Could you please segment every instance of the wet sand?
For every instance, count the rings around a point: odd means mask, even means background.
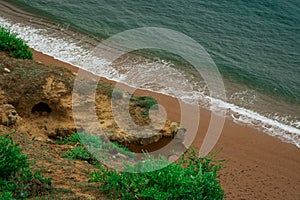
[[[221,171],[220,176],[221,184],[224,189],[228,199],[288,199],[293,200],[300,199],[300,149],[293,145],[285,143],[274,137],[269,136],[263,132],[250,127],[234,123],[231,119],[227,119],[224,126],[222,133],[214,150],[223,149],[218,155],[219,158],[228,160]],[[135,92],[138,94],[150,95],[154,97],[163,105],[167,112],[168,119],[175,121],[180,121],[180,108],[177,100],[168,96],[147,91],[139,90]],[[34,20],[37,17],[19,9],[6,2],[2,1],[0,4],[0,16],[7,16],[17,22],[24,22],[23,16]],[[198,147],[201,145],[203,137],[207,131],[210,120],[210,112],[204,109],[199,108],[201,112],[200,123],[195,142]],[[77,73],[78,68],[66,63],[57,60],[40,52],[34,51],[34,59],[48,65],[63,66]],[[162,142],[146,148],[150,149],[152,148],[158,148],[164,144]],[[186,119],[192,124],[196,122],[194,118]]]
[[[221,159],[228,159],[220,173],[221,184],[224,189],[228,199],[300,199],[300,149],[293,145],[285,143],[258,130],[247,126],[234,123],[231,119],[226,119],[222,133],[213,151],[223,148],[217,157]],[[134,94],[141,95],[150,95],[156,98],[161,105],[165,108],[167,114],[167,118],[173,121],[180,121],[180,108],[177,99],[165,95],[142,90],[137,90]],[[209,125],[210,119],[210,111],[200,108],[201,115],[199,128],[194,143],[200,147]],[[53,65],[66,67],[74,72],[78,72],[78,68],[66,63],[57,60],[40,52],[34,51],[34,59],[48,65]],[[152,148],[159,148],[163,143],[152,145]],[[197,122],[192,118],[187,120],[192,124]]]

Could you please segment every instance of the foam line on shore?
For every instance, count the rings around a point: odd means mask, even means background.
[[[0,17],[0,24],[5,25],[10,27],[12,31],[18,33],[20,37],[26,41],[30,47],[36,50],[62,61],[86,70],[111,80],[122,82],[134,87],[141,86],[133,81],[126,81],[126,75],[121,76],[114,68],[109,67],[110,63],[98,57],[96,58],[101,65],[101,67],[96,69],[86,69],[81,66],[84,60],[89,54],[89,50],[83,48],[77,44],[77,41],[71,38],[61,38],[57,35],[56,37],[48,35],[46,30],[35,28],[21,24],[15,24],[6,19]],[[197,101],[201,99],[201,105],[213,111],[217,111],[224,108],[228,110],[229,117],[232,117],[235,122],[250,125],[257,128],[260,128],[270,135],[275,136],[285,141],[293,144],[300,148],[300,130],[291,126],[286,125],[274,120],[261,115],[256,112],[239,107],[239,106],[206,96],[200,91],[186,92],[177,88],[171,87],[171,85],[163,88],[159,88],[155,90],[151,86],[143,88],[152,91],[168,95],[176,98],[180,98],[184,101],[188,103]],[[168,63],[163,64],[167,67]],[[172,72],[173,74],[178,72]]]

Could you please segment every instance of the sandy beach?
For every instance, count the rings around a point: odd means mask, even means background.
[[[220,138],[217,144],[214,148],[215,151],[223,148],[217,157],[221,159],[227,159],[220,173],[221,184],[224,189],[228,199],[300,199],[300,151],[296,146],[283,142],[276,138],[268,135],[254,128],[235,123],[227,118]],[[180,108],[177,100],[168,96],[147,91],[138,90],[134,94],[138,94],[150,95],[156,98],[161,105],[166,109],[168,119],[175,121],[180,121]],[[208,128],[210,117],[210,112],[199,107],[201,113],[200,120],[200,124],[196,138],[195,143],[198,147],[201,146],[202,140]],[[50,65],[63,66],[77,73],[78,68],[66,63],[62,62],[40,52],[34,51],[34,60]],[[160,146],[151,145],[156,149]],[[193,123],[193,119],[189,120]]]
[[[223,168],[220,172],[220,176],[221,184],[225,191],[226,195],[226,199],[235,199],[278,200],[295,200],[300,199],[300,149],[294,145],[286,143],[259,130],[248,126],[235,123],[230,119],[226,119],[222,133],[213,151],[221,150],[217,157],[218,158],[227,160],[224,164]],[[161,94],[143,90],[137,90],[134,94],[141,95],[150,95],[157,99],[160,104],[165,108],[167,114],[167,118],[172,121],[180,121],[180,107],[177,99]],[[196,138],[194,142],[200,148],[203,138],[207,131],[210,120],[210,111],[200,108],[200,123]],[[62,66],[76,73],[78,68],[37,51],[34,50],[34,60],[49,65],[58,66]],[[23,12],[7,3],[2,1],[3,6],[1,15],[14,16],[16,21],[22,21]],[[149,150],[160,148],[164,145],[164,141],[160,143],[145,147]],[[196,122],[192,118],[187,120],[192,124]],[[102,77],[101,80],[105,80],[114,83]]]

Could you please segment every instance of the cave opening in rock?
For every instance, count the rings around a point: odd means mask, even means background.
[[[33,106],[31,111],[32,113],[36,113],[36,112],[40,114],[46,113],[50,114],[52,110],[49,106],[48,104],[41,102],[39,103],[34,106]]]

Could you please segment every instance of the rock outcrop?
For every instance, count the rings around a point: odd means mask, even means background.
[[[0,120],[1,125],[10,126],[15,124],[17,120],[23,118],[15,129],[35,137],[44,139],[64,137],[69,135],[76,131],[84,131],[93,134],[105,134],[108,139],[125,144],[130,144],[147,145],[158,141],[163,137],[174,137],[181,126],[176,122],[172,122],[160,117],[155,117],[155,114],[150,116],[148,110],[132,104],[128,100],[131,94],[124,94],[112,95],[113,87],[111,84],[100,81],[94,95],[89,89],[95,83],[91,79],[81,80],[73,92],[75,74],[65,68],[61,67],[48,66],[28,60],[19,60],[8,57],[0,53]],[[112,105],[111,98],[115,98],[120,108],[128,104],[129,111],[124,114],[121,112],[116,115],[117,108]],[[76,112],[76,127],[74,121],[75,117],[73,108],[78,108]],[[72,98],[78,98],[75,104],[72,103]],[[90,115],[89,109],[94,110],[94,115]],[[93,104],[95,98],[95,106]]]
[[[1,125],[10,126],[14,125],[17,121],[18,115],[14,107],[15,106],[13,106],[9,104],[4,104],[0,105],[0,123]]]

